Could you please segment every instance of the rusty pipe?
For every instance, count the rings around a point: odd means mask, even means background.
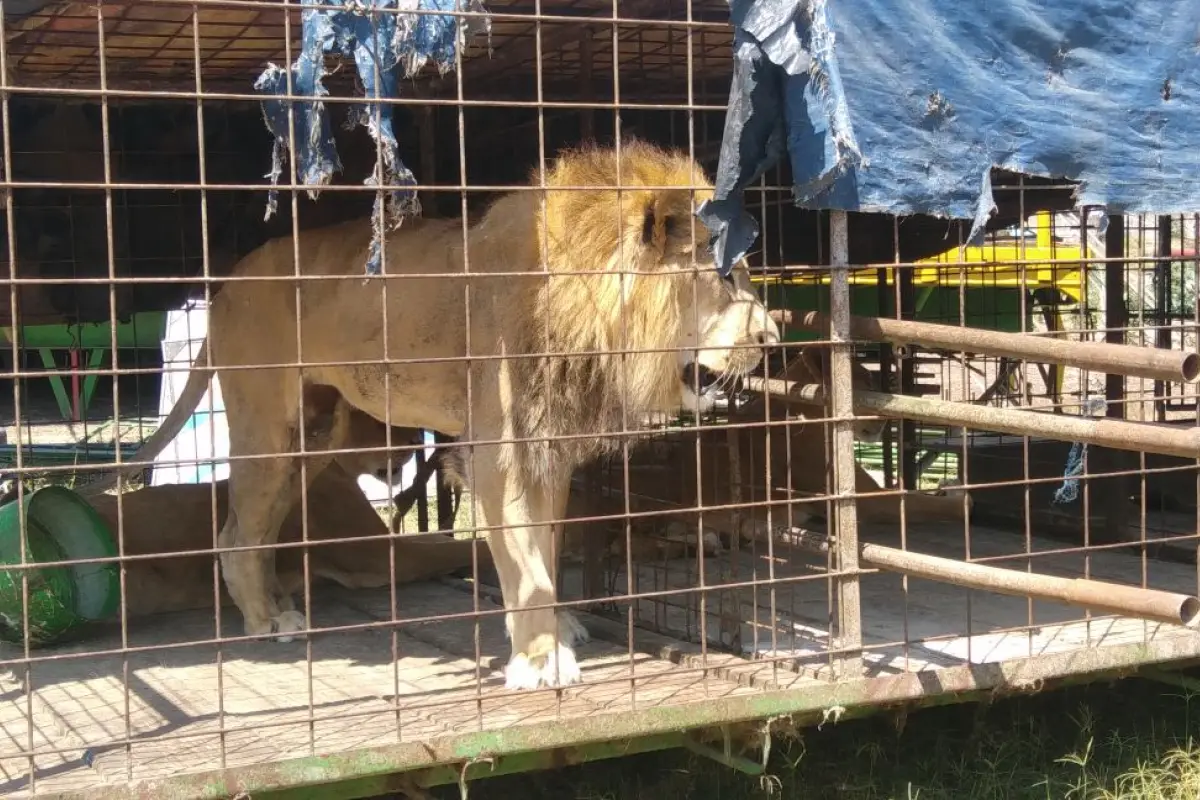
[[[1194,382],[1200,375],[1200,354],[1156,348],[1069,340],[957,326],[878,317],[852,316],[850,323],[851,334],[855,339],[874,342],[888,342],[899,345],[914,344],[955,351],[1021,358],[1039,362],[1084,368],[1100,372],[1167,381]],[[796,313],[786,310],[771,310],[770,314],[776,322],[823,335],[829,328],[829,316],[817,311]]]
[[[1054,601],[1102,612],[1194,628],[1200,625],[1200,600],[1195,596],[1090,579],[1058,577],[934,556],[875,544],[861,544],[859,557],[862,564],[915,577],[998,594]],[[828,537],[799,527],[779,531],[779,538],[797,547],[817,553],[827,553],[831,545]]]
[[[1065,441],[1075,441],[1117,449],[1189,458],[1200,458],[1200,428],[1127,421],[1109,418],[1094,418],[976,405],[856,389],[854,393],[854,411],[860,414],[912,419],[941,424],[1020,435],[1039,436]],[[806,405],[825,405],[825,395],[820,385],[754,377],[745,380],[748,389]]]

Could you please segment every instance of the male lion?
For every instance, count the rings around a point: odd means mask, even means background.
[[[230,510],[219,539],[223,548],[270,545],[299,490],[300,471],[292,458],[268,457],[304,449],[309,480],[334,456],[355,408],[394,426],[432,429],[464,440],[466,479],[483,518],[504,601],[512,654],[505,671],[508,688],[568,685],[581,678],[573,647],[586,633],[568,613],[556,614],[552,523],[564,514],[573,469],[620,444],[620,434],[648,413],[705,407],[707,391],[755,368],[764,345],[778,342],[778,330],[753,291],[744,264],[724,279],[714,270],[706,229],[692,216],[696,203],[712,194],[703,171],[687,157],[640,142],[627,142],[619,149],[579,149],[562,155],[545,171],[545,191],[516,191],[498,199],[465,235],[461,220],[414,220],[386,236],[386,278],[368,278],[359,273],[370,245],[371,224],[358,220],[300,234],[297,266],[291,239],[270,241],[242,259],[211,305],[207,349],[220,376],[230,434]],[[307,624],[274,577],[271,549],[222,552],[224,579],[251,635],[299,633]],[[333,387],[343,399],[323,422],[307,420],[300,440],[302,386]]]

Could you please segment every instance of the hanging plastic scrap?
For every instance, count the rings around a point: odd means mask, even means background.
[[[698,208],[698,217],[715,233],[714,253],[718,270],[725,276],[756,240],[759,232],[755,220],[745,211],[741,192],[789,152],[791,159],[796,202],[810,201],[834,189],[838,179],[864,162],[851,125],[823,0],[731,0],[731,20],[734,26],[734,72],[713,199]]]
[[[490,35],[490,20],[485,16],[461,16],[413,11],[456,11],[484,13],[482,0],[303,0],[301,47],[291,67],[291,95],[319,98],[329,95],[323,83],[327,53],[353,59],[367,100],[398,98],[400,77],[411,77],[432,61],[443,75],[454,67],[457,55],[477,32]],[[323,101],[295,101],[295,175],[297,183],[310,187],[308,195],[312,200],[342,167]],[[373,174],[364,179],[365,186],[403,187],[417,184],[414,175],[400,158],[392,124],[394,104],[369,102],[354,108],[346,124],[366,126],[380,153]],[[376,198],[373,216],[374,234],[366,268],[368,274],[379,274],[384,230],[400,224],[405,216],[420,214],[420,204],[413,189],[395,188]],[[289,149],[288,100],[267,98],[262,104],[266,125],[275,138],[272,156],[271,183],[265,219],[277,211],[277,187]],[[284,98],[289,94],[288,71],[270,63],[253,85],[259,93]]]
[[[1080,206],[1107,207],[1110,213],[1179,214],[1200,208],[1200,46],[1200,4],[1194,0],[1079,0],[988,3],[953,0],[730,0],[734,65],[714,196],[699,214],[714,235],[716,260],[725,269],[753,245],[759,230],[744,205],[741,192],[777,163],[790,165],[795,203],[807,208],[898,215],[923,214],[972,222],[971,240],[983,234],[995,207],[990,175],[993,169],[1077,182],[1075,199]]]
[[[1079,481],[1078,477],[1083,471],[1083,464],[1087,449],[1087,443],[1074,442],[1069,452],[1064,473],[1064,483],[1056,490],[1052,504],[1070,504],[1078,498]],[[1088,397],[1083,404],[1083,416],[1096,417],[1106,410],[1107,404],[1104,398],[1096,397]]]

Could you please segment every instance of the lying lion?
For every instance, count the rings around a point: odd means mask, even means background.
[[[242,259],[210,305],[208,334],[188,381],[204,382],[207,357],[220,374],[230,437],[230,509],[219,538],[221,546],[269,547],[301,486],[297,459],[278,456],[305,449],[309,481],[341,449],[354,408],[393,426],[429,429],[474,442],[467,469],[502,589],[512,647],[505,680],[509,688],[568,685],[581,678],[573,646],[586,633],[568,613],[556,614],[552,521],[562,517],[574,468],[620,445],[620,433],[647,414],[711,406],[711,389],[752,370],[779,333],[752,289],[744,263],[725,278],[716,272],[708,247],[709,233],[693,216],[697,203],[713,193],[700,167],[684,156],[631,140],[616,150],[595,148],[567,152],[547,167],[543,191],[516,191],[499,199],[464,233],[460,220],[414,220],[387,234],[383,277],[365,277],[360,270],[370,244],[372,225],[365,219],[301,233],[297,248],[289,238],[268,242]],[[226,551],[221,558],[223,577],[251,635],[303,631],[304,619],[274,573],[270,549]],[[327,419],[301,418],[302,386],[335,389],[340,399]],[[180,425],[194,407],[180,400],[163,426]],[[297,269],[302,276],[345,276],[343,280],[292,280]],[[146,461],[156,452],[148,444],[133,460]]]
[[[475,564],[472,541],[441,535],[391,537],[385,523],[341,465],[336,462],[316,475],[307,491],[307,521],[296,503],[281,524],[280,543],[312,542],[304,547],[284,547],[275,554],[275,567],[281,586],[290,593],[303,591],[305,579],[303,553],[309,552],[309,579],[314,583],[330,581],[352,589],[385,587],[447,575]],[[133,557],[126,562],[126,615],[133,617],[214,606],[213,556],[202,552],[213,547],[214,515],[218,524],[225,519],[228,496],[227,481],[210,484],[171,484],[140,489],[120,495],[120,510],[117,495],[103,494],[87,498],[116,537],[119,523],[124,554]],[[487,564],[487,551],[477,553],[479,564]],[[356,541],[323,542],[351,538]],[[229,601],[222,591],[222,603]]]
[[[744,534],[762,539],[780,525],[800,525],[809,517],[823,517],[827,511],[824,498],[832,494],[825,439],[827,423],[805,421],[823,417],[820,408],[786,405],[783,401],[759,396],[730,414],[728,426],[699,429],[701,480],[697,485],[697,451],[690,431],[672,435],[678,446],[667,447],[665,458],[641,447],[630,453],[630,502],[634,510],[670,512],[641,519],[629,538],[632,558],[679,557],[699,542],[708,555],[719,550],[719,534],[731,535],[740,520]],[[566,519],[623,515],[622,470],[611,469],[600,486],[578,480]],[[901,496],[887,493],[865,469],[855,464],[856,511],[861,524],[901,524]],[[964,520],[971,507],[971,497],[914,492],[903,495],[905,524]],[[589,522],[566,522],[562,547],[568,557],[580,557],[588,545],[600,542],[612,552],[623,553],[626,540],[623,525],[618,532],[603,519]],[[826,383],[829,373],[827,347],[805,346],[777,377],[800,383]],[[886,422],[880,418],[856,418],[853,431],[856,441],[878,442]],[[872,375],[858,363],[852,365],[852,383],[857,389],[874,389]],[[704,530],[697,536],[698,511],[670,511],[699,507],[717,507],[704,513]],[[737,474],[730,457],[731,433],[737,448]],[[775,501],[769,518],[762,501]],[[747,426],[769,420],[788,424]],[[657,536],[646,535],[650,527],[662,532]],[[735,484],[741,483],[741,497],[735,496]],[[769,463],[771,493],[766,491]],[[737,503],[751,504],[739,511]]]

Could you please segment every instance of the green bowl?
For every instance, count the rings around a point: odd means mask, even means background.
[[[25,614],[23,605],[22,572],[28,574],[28,612],[30,645],[39,646],[56,640],[81,622],[75,614],[75,586],[68,568],[60,565],[26,570],[0,568],[0,638],[18,644],[23,644]],[[18,503],[14,502],[0,508],[0,564],[18,564],[22,562]],[[25,563],[63,561],[64,556],[48,533],[30,521],[27,525]]]
[[[15,501],[0,508],[0,564],[21,564],[20,538],[21,512],[25,512],[27,563],[33,563],[116,556],[116,550],[106,525],[90,505],[75,493],[61,486],[48,486],[27,495],[23,505]],[[115,562],[45,567],[29,570],[29,629],[31,645],[39,646],[51,643],[85,622],[111,617],[119,608],[119,572]],[[21,570],[0,568],[0,638],[17,643],[23,643]]]

